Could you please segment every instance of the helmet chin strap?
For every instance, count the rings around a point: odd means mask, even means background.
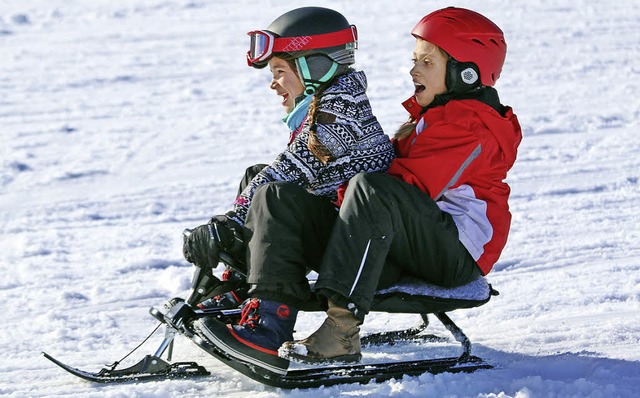
[[[305,87],[304,95],[306,96],[314,94],[320,86],[324,83],[328,82],[335,74],[338,68],[338,63],[333,60],[328,72],[318,80],[311,79],[311,72],[308,65],[307,61],[305,57],[299,57],[295,60],[297,66],[300,73],[300,77],[302,82]]]

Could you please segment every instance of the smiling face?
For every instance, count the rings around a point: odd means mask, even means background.
[[[300,79],[287,60],[273,56],[268,62],[269,68],[273,76],[270,86],[270,88],[276,91],[277,95],[282,97],[282,106],[285,107],[286,112],[289,113],[295,108],[295,98],[303,94],[304,90],[304,87]]]
[[[447,91],[445,80],[447,62],[448,58],[442,50],[433,44],[424,40],[417,38],[413,56],[413,61],[414,65],[410,72],[415,88],[415,97],[418,104],[424,107],[428,105],[432,102],[436,95],[446,93]]]

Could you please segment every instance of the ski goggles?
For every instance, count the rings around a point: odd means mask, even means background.
[[[330,33],[304,36],[288,37],[280,38],[269,32],[264,30],[248,32],[248,34],[251,38],[250,48],[247,54],[247,61],[249,66],[264,62],[271,58],[274,53],[300,51],[330,47],[351,43],[355,43],[353,48],[357,48],[357,30],[354,24],[348,28],[340,31]]]

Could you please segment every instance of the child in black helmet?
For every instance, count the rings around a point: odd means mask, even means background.
[[[286,368],[288,361],[278,358],[277,350],[284,341],[291,340],[297,312],[296,300],[305,300],[309,295],[309,287],[305,277],[307,268],[317,268],[328,236],[337,215],[341,189],[356,173],[385,172],[393,158],[393,147],[372,112],[366,93],[366,78],[363,72],[352,69],[357,37],[356,29],[337,11],[318,7],[305,7],[290,11],[277,18],[267,29],[250,32],[251,46],[247,56],[248,65],[257,68],[269,67],[273,76],[271,87],[281,98],[287,114],[284,120],[292,133],[288,146],[270,165],[254,167],[247,171],[243,186],[232,211],[194,229],[184,242],[185,258],[208,272],[217,266],[221,250],[247,267],[248,277],[247,282],[253,286],[251,300],[244,301],[242,320],[236,325],[224,325],[211,318],[194,324],[202,337],[248,361],[279,369]],[[308,223],[297,223],[298,218],[314,220]]]

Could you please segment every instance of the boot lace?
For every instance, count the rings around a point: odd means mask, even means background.
[[[233,278],[237,278],[233,269],[228,266],[223,272],[221,278],[222,281],[229,281]],[[236,303],[240,303],[242,300],[233,289],[227,292],[232,298]],[[212,301],[219,304],[223,298],[223,294],[212,297]]]
[[[221,280],[224,281],[228,281],[233,275],[233,270],[229,268],[226,268],[225,271],[223,271]]]
[[[259,315],[257,314],[257,310],[259,307],[259,299],[253,298],[248,301],[243,307],[241,313],[241,318],[237,325],[254,329],[257,325],[259,321]]]
[[[221,280],[224,281],[229,281],[232,276],[233,276],[233,272],[232,269],[227,267],[223,272],[222,275]],[[218,303],[222,300],[222,295],[218,295],[213,297],[213,300]],[[232,289],[231,291],[229,291],[233,297],[238,302],[240,301],[237,296]]]

